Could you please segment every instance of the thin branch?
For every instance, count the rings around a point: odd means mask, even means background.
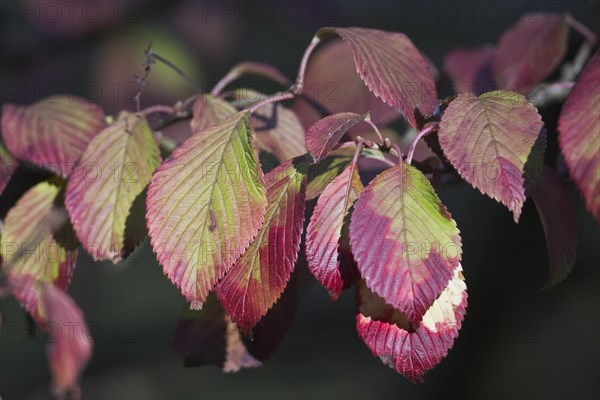
[[[203,92],[202,87],[198,84],[188,75],[182,70],[173,63],[167,59],[163,57],[154,51],[148,50],[148,55],[151,59],[160,61],[161,62],[172,69],[174,71],[187,82],[189,86],[193,88],[196,92],[201,93]]]
[[[321,40],[318,36],[314,36],[311,42],[304,52],[299,68],[297,77],[296,82],[293,88],[293,90],[297,96],[303,92],[305,74],[309,58],[312,53]]]
[[[159,113],[172,115],[176,114],[176,111],[174,107],[165,105],[153,105],[143,110],[137,112],[139,113],[146,116],[153,114]]]
[[[432,122],[426,124],[422,130],[418,133],[412,143],[407,156],[406,163],[411,164],[416,147],[419,141],[426,135],[432,131],[438,129],[439,125],[437,122]]]
[[[370,114],[369,114],[365,117],[364,121],[372,127],[378,137],[379,141],[380,139],[380,144],[383,145],[385,144],[385,141],[381,133],[378,128],[372,121],[370,117]]]
[[[585,37],[586,41],[592,45],[598,40],[594,32],[577,20],[568,14],[566,18],[567,24],[575,30]]]
[[[294,93],[290,92],[281,92],[264,100],[257,103],[251,107],[249,109],[250,113],[253,113],[258,109],[266,105],[274,103],[283,101],[294,98],[296,96]]]
[[[535,90],[528,98],[531,103],[538,108],[542,108],[551,103],[564,101],[570,92],[575,83],[571,81],[565,82],[557,82],[544,85],[538,85]]]
[[[140,114],[140,109],[141,95],[145,86],[147,80],[151,71],[151,67],[155,62],[151,56],[151,49],[152,43],[150,42],[148,46],[144,51],[145,58],[144,69],[144,75],[140,76],[136,74],[133,76],[136,77],[138,90],[134,96],[134,100],[136,104],[136,112]]]

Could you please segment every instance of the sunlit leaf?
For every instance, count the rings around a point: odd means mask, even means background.
[[[236,110],[233,106],[211,95],[205,94],[196,99],[193,108],[193,117],[190,123],[192,134],[212,127],[220,123],[227,118],[235,114]]]
[[[194,309],[200,308],[208,293],[246,249],[262,225],[267,201],[263,184],[263,177],[252,140],[248,112],[239,112],[210,128],[197,132],[172,153],[172,157],[161,164],[151,180],[147,198],[147,225],[153,248],[166,274],[178,287]]]
[[[461,94],[449,104],[442,117],[438,134],[440,144],[447,158],[465,180],[476,188],[505,205],[513,212],[515,222],[518,221],[525,198],[523,174],[524,166],[543,125],[541,118],[536,109],[523,96],[513,92],[493,91],[477,97],[470,94]]]
[[[562,109],[558,123],[559,137],[559,143],[570,173],[584,197],[587,207],[600,224],[600,87],[600,52],[597,51],[593,57],[587,64],[579,76],[576,83]]]
[[[4,104],[2,110],[2,133],[6,146],[15,157],[21,160],[27,160],[45,167],[63,176],[68,176],[77,161],[93,137],[105,127],[105,115],[100,107],[81,98],[61,96],[55,99],[47,98],[29,106],[21,106],[13,104]]]
[[[513,90],[523,94],[529,93],[537,83],[542,82],[560,63],[564,57],[567,50],[569,30],[565,15],[554,13],[535,13],[523,15],[517,23],[502,35],[496,47],[493,58],[493,73],[500,89]]]
[[[311,126],[306,133],[306,147],[317,164],[330,153],[345,133],[351,128],[361,121],[365,119],[366,115],[361,115],[353,113],[339,113],[323,118]]]
[[[479,48],[465,49],[459,48],[452,51],[444,56],[444,69],[454,83],[455,90],[459,93],[473,93],[477,95],[497,89],[493,77],[491,64],[493,57],[493,47],[489,46],[484,46]]]
[[[549,276],[546,283],[545,288],[549,288],[563,281],[571,271],[575,261],[577,249],[577,229],[575,221],[575,214],[571,198],[557,173],[549,167],[545,167],[539,180],[531,192],[531,196],[534,201],[544,228],[547,243],[549,263]]]
[[[62,290],[51,284],[44,284],[42,290],[42,301],[47,314],[47,334],[50,339],[48,346],[48,356],[50,369],[52,373],[52,388],[56,398],[64,398],[65,394],[71,393],[73,398],[80,398],[78,382],[79,377],[92,355],[93,342],[82,312],[70,297]]]
[[[332,114],[344,112],[353,112],[359,114],[370,112],[371,118],[374,123],[379,125],[387,123],[395,119],[399,116],[397,112],[374,95],[366,86],[361,79],[354,64],[352,51],[343,40],[334,40],[316,51],[309,61],[305,76],[304,93],[320,103]],[[304,99],[300,98],[295,103],[293,107],[306,129],[324,116]]]
[[[458,335],[467,308],[467,296],[466,287],[462,273],[462,269],[459,265],[453,273],[453,277],[440,295],[426,312],[420,324],[416,325],[411,324],[405,315],[388,304],[380,297],[372,292],[364,284],[358,285],[357,292],[359,307],[357,315],[357,328],[359,336],[371,350],[374,356],[379,357],[384,364],[394,369],[413,382],[423,382],[423,375],[441,361],[452,347],[454,341]]]
[[[256,323],[260,320],[277,300],[283,291],[293,271],[298,255],[304,218],[306,179],[308,164],[305,160],[296,159],[282,164],[264,176],[267,193],[267,207],[263,225],[250,246],[217,286],[216,294],[230,317],[244,333],[248,334]]]
[[[415,113],[418,109],[424,114],[429,115],[433,111],[437,97],[434,79],[428,66],[421,54],[407,36],[401,33],[362,28],[322,28],[316,35],[323,36],[333,33],[337,34],[349,45],[352,50],[357,71],[367,86],[373,93],[387,104],[402,113],[412,127],[416,125]]]
[[[446,286],[459,262],[461,255],[461,241],[456,224],[437,196],[426,177],[414,167],[404,163],[383,172],[370,182],[356,202],[350,225],[350,243],[360,273],[369,288],[384,298],[386,302],[406,314],[410,321],[417,322],[423,315]]]
[[[346,167],[342,173],[331,182],[320,196],[312,215],[307,229],[306,240],[306,253],[309,269],[320,283],[327,289],[332,299],[336,301],[342,291],[347,284],[340,268],[340,257],[338,253],[344,220],[347,216],[350,208],[358,198],[363,189],[356,163],[352,163]]]
[[[352,161],[354,149],[350,148],[342,148],[334,151],[327,157],[318,164],[314,164],[309,168],[306,198],[308,200],[312,200],[319,196],[323,191],[346,167]]]
[[[77,244],[68,222],[66,211],[62,205],[63,185],[46,182],[42,182],[28,190],[8,213],[2,226],[1,247],[3,271],[8,278],[13,294],[18,301],[37,322],[44,325],[47,316],[40,298],[43,284],[50,283],[63,290],[68,287],[75,267],[77,256]]]
[[[3,193],[10,179],[16,170],[18,166],[18,162],[8,151],[4,146],[3,143],[0,143],[0,195]]]
[[[65,199],[66,207],[80,242],[90,255],[97,260],[109,259],[116,263],[132,251],[142,238],[126,238],[127,222],[130,216],[134,202],[150,181],[153,172],[160,162],[160,153],[152,131],[146,119],[126,112],[120,119],[105,129],[93,139],[81,158],[79,165],[70,176]]]

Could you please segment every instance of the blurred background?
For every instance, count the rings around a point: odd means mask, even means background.
[[[567,280],[548,292],[540,292],[547,274],[547,255],[543,229],[531,200],[526,203],[519,226],[505,208],[463,183],[443,187],[439,194],[459,225],[464,245],[463,266],[469,293],[469,305],[462,331],[448,357],[425,377],[426,384],[415,385],[382,364],[356,336],[353,291],[345,292],[336,304],[329,301],[326,291],[304,273],[306,288],[297,304],[290,330],[273,355],[259,368],[226,375],[216,366],[184,368],[181,356],[171,355],[171,344],[185,304],[181,295],[163,274],[146,241],[128,260],[116,265],[94,262],[82,251],[70,290],[95,332],[94,356],[81,381],[85,398],[329,398],[360,399],[409,398],[598,398],[600,391],[600,281],[600,231],[572,184],[569,189],[576,206],[580,235],[576,265]],[[58,93],[70,93],[100,103],[108,113],[134,109],[135,75],[143,73],[143,50],[152,40],[154,50],[172,61],[208,90],[237,62],[248,60],[270,63],[294,79],[302,53],[320,26],[359,26],[403,32],[441,69],[444,54],[454,48],[492,43],[524,13],[534,11],[566,11],[598,33],[599,3],[590,1],[332,1],[116,1],[0,1],[1,14],[0,101],[27,104]],[[49,379],[42,333],[32,335],[23,311],[12,298],[2,301],[4,317],[0,341],[0,392],[4,398],[48,398]],[[142,105],[171,104],[194,93],[183,80],[165,66],[157,64],[153,69],[142,97]],[[19,170],[0,199],[1,217],[37,177]],[[556,157],[555,125],[559,106],[541,110],[551,137],[547,159]],[[569,58],[583,39],[571,30]]]

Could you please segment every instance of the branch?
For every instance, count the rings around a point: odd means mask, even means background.
[[[423,128],[416,136],[412,143],[407,156],[406,163],[411,164],[416,147],[420,139],[432,131],[437,130],[439,126],[438,122],[431,122],[426,124]]]

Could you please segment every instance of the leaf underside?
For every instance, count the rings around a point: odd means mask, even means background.
[[[345,113],[340,113],[328,116],[318,121],[309,128],[306,133],[306,147],[317,164],[326,157],[334,148],[345,133],[351,128],[363,120],[367,116],[347,112]]]

